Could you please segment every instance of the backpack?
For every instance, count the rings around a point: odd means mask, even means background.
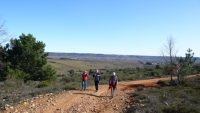
[[[117,76],[113,76],[113,74],[110,79],[110,86],[116,86],[117,82]]]
[[[95,81],[100,81],[100,74],[99,73],[95,73],[94,78]]]

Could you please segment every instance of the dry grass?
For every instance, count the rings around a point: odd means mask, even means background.
[[[89,71],[91,69],[120,69],[127,68],[142,67],[142,66],[143,65],[138,62],[116,62],[118,61],[113,62],[109,61],[111,62],[105,61],[107,62],[101,61],[89,61],[77,60],[63,59],[65,60],[59,59],[48,59],[48,63],[53,66],[57,70],[58,74],[64,74],[68,72],[66,71],[72,70],[72,69],[76,71],[80,71],[87,70]]]

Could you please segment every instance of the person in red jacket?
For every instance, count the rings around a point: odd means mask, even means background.
[[[84,71],[82,74],[82,90],[84,90],[85,91],[87,87],[88,74],[87,71]]]

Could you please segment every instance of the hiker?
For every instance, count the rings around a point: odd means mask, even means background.
[[[84,90],[85,91],[87,87],[88,74],[87,71],[84,71],[82,74],[82,90]]]
[[[98,92],[99,86],[99,82],[101,78],[101,76],[99,70],[97,69],[93,76],[94,80],[94,81],[96,92]]]
[[[111,89],[111,94],[113,98],[115,96],[115,92],[117,88],[118,81],[118,77],[117,77],[115,72],[113,72],[112,75],[109,80],[109,89]]]

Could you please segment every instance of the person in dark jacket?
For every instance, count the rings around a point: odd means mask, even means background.
[[[99,82],[101,78],[101,75],[98,69],[97,69],[93,76],[94,80],[94,81],[96,92],[98,92],[99,88]]]
[[[117,88],[118,81],[118,77],[117,77],[115,72],[114,71],[110,77],[109,82],[109,89],[111,89],[111,94],[113,98],[115,96],[115,92]]]

